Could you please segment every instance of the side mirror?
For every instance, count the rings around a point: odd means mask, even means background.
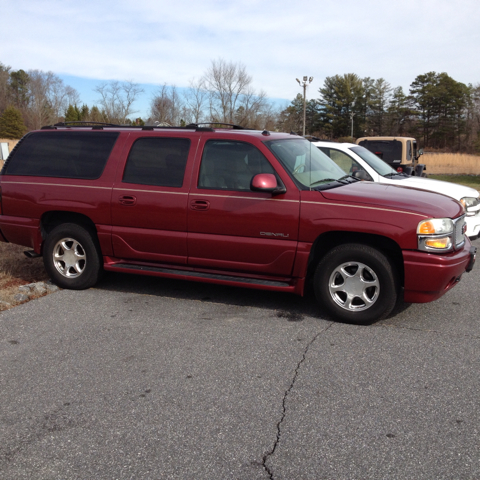
[[[253,191],[271,193],[273,196],[285,193],[287,188],[283,187],[279,187],[277,184],[277,179],[274,174],[262,173],[254,176],[251,181],[250,189]]]
[[[371,180],[371,178],[369,174],[366,171],[362,170],[358,170],[360,171],[356,171],[353,175],[355,177],[365,181],[367,180]]]
[[[419,149],[418,152],[418,156],[424,155],[422,154],[424,153],[423,149]]]

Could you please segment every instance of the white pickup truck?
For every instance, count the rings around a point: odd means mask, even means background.
[[[467,234],[472,240],[480,235],[480,203],[479,192],[472,188],[452,183],[416,176],[411,176],[404,173],[399,173],[376,155],[362,146],[350,143],[338,143],[327,141],[311,141],[319,149],[337,163],[346,173],[363,180],[433,191],[452,197],[462,203],[466,211]]]

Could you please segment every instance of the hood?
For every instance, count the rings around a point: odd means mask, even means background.
[[[336,188],[319,192],[324,198],[334,201],[357,204],[372,205],[397,210],[407,211],[424,215],[428,218],[455,218],[464,213],[463,206],[456,200],[448,196],[432,192],[407,187],[369,182],[358,182]]]
[[[427,190],[450,196],[458,200],[464,197],[471,197],[476,198],[479,196],[479,192],[472,188],[444,181],[425,178],[423,177],[409,177],[398,181],[399,185]]]

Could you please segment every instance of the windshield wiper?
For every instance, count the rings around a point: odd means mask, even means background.
[[[325,178],[327,179],[322,179],[315,182],[311,184],[310,183],[310,188],[311,187],[318,184],[324,183],[328,183],[336,181],[338,181],[337,179],[329,178]]]
[[[352,183],[358,181],[360,181],[360,179],[351,175],[347,174],[337,179],[329,178],[319,180],[309,185],[312,187],[315,185],[320,184],[325,184],[333,182],[336,182],[342,185],[344,185]]]

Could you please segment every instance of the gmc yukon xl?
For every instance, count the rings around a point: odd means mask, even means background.
[[[303,294],[307,280],[312,280],[315,294],[322,307],[337,319],[362,325],[387,317],[401,294],[406,302],[427,302],[437,299],[458,283],[463,273],[472,269],[476,253],[465,233],[465,208],[453,198],[431,192],[363,181],[347,174],[309,141],[293,134],[191,125],[181,128],[59,124],[26,134],[9,156],[0,175],[0,240],[26,246],[30,256],[43,255],[44,266],[54,282],[62,288],[85,289],[95,285],[104,270],[149,275]]]

